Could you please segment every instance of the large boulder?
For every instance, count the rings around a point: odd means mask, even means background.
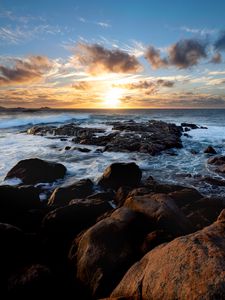
[[[56,188],[53,192],[49,199],[48,204],[51,205],[59,206],[63,206],[67,204],[73,199],[85,198],[87,196],[91,194],[93,190],[93,184],[91,180],[89,179],[83,179],[71,185]]]
[[[149,225],[144,217],[128,208],[123,207],[118,209],[110,216],[100,221],[84,233],[77,246],[77,240],[74,241],[70,251],[69,257],[77,272],[76,277],[83,285],[88,287],[91,293],[95,297],[105,297],[116,285],[126,271],[139,256],[139,247],[146,233],[149,229]]]
[[[223,210],[216,222],[200,231],[189,235],[180,237],[167,244],[159,246],[148,253],[138,262],[131,267],[111,295],[112,299],[118,297],[130,297],[133,299],[140,299],[144,300],[155,299],[164,299],[168,300],[177,299],[225,299],[225,210]]]
[[[186,234],[191,232],[193,228],[192,227],[190,222],[178,207],[172,198],[165,194],[156,194],[150,193],[152,194],[148,194],[141,196],[131,196],[126,199],[124,206],[129,208],[136,212],[142,213],[144,215],[150,220],[155,227],[166,230],[175,236],[182,235]]]
[[[7,174],[5,179],[16,178],[17,178],[21,179],[24,184],[33,184],[45,182],[52,182],[58,179],[60,179],[64,177],[66,173],[66,168],[63,164],[53,162],[45,161],[37,158],[33,158],[31,159],[22,160],[15,165]]]
[[[96,199],[94,200],[77,201],[72,204],[52,210],[44,218],[42,222],[42,233],[46,238],[46,252],[50,252],[50,258],[54,260],[56,258],[58,261],[63,255],[66,257],[71,243],[78,233],[87,228],[91,226],[96,222],[97,218],[107,212],[111,211],[112,209],[111,205],[108,202]]]
[[[136,186],[140,183],[142,175],[142,172],[138,166],[134,163],[114,163],[107,167],[99,181],[99,185],[100,185],[104,188],[111,188],[116,190],[121,186]]]

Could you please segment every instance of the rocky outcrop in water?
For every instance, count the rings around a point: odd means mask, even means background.
[[[54,126],[35,126],[28,130],[28,134],[41,135],[68,136],[72,136],[73,137],[72,141],[79,144],[102,146],[104,147],[104,151],[127,152],[132,152],[136,151],[153,155],[157,154],[164,150],[174,148],[182,148],[181,138],[182,132],[182,127],[172,124],[160,121],[151,120],[147,122],[137,123],[133,121],[119,122],[111,122],[106,124],[112,126],[113,131],[110,133],[98,128],[82,128],[75,124],[71,124],[63,125],[58,127]]]

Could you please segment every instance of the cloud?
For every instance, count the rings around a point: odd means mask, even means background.
[[[13,65],[14,66],[10,66],[0,65],[0,86],[16,85],[20,84],[36,82],[41,81],[45,73],[52,67],[52,63],[47,57],[43,56],[29,56],[28,58],[24,59],[16,59],[16,58],[12,61]]]
[[[214,54],[210,61],[211,63],[220,64],[222,61],[222,57],[220,53],[218,52],[214,53]]]
[[[82,91],[89,90],[91,86],[91,84],[89,82],[83,81],[80,81],[76,82],[71,86],[77,90],[84,90]]]
[[[176,43],[169,48],[169,63],[181,69],[183,69],[191,67],[198,64],[198,63],[201,58],[205,58],[207,57],[206,50],[206,44],[201,41],[193,39],[184,39],[186,40],[181,40]]]
[[[109,50],[100,45],[96,44],[91,45],[83,43],[78,43],[75,50],[76,54],[75,59],[83,66],[88,70],[86,71],[95,76],[99,74],[106,73],[135,73],[141,71],[142,68],[136,57],[127,53],[117,49],[113,50]]]
[[[185,26],[183,26],[179,29],[188,33],[197,34],[198,34],[203,36],[215,33],[217,31],[216,29],[212,29],[202,28],[204,29],[198,28],[193,28]]]
[[[214,46],[216,50],[225,50],[225,31],[221,32],[221,33],[218,39],[215,41]]]
[[[153,69],[166,68],[164,67],[174,66],[180,69],[185,69],[193,66],[198,64],[199,60],[202,58],[206,58],[207,56],[206,50],[207,44],[199,40],[193,39],[185,39],[177,42],[169,47],[167,55],[165,58],[162,58],[160,54],[160,50],[155,48],[152,46],[148,47],[145,57],[151,65]]]
[[[165,58],[161,58],[160,54],[160,50],[157,49],[152,46],[149,46],[146,52],[145,57],[149,62],[151,65],[153,69],[163,68],[168,66],[168,60]]]

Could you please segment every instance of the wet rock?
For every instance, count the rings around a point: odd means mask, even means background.
[[[222,156],[217,156],[210,158],[209,158],[207,162],[214,167],[214,171],[220,173],[225,173],[225,156],[220,155]]]
[[[116,194],[112,191],[108,191],[106,192],[97,192],[88,196],[86,199],[88,200],[92,200],[99,199],[103,201],[112,201],[114,199],[115,195]]]
[[[52,126],[34,127],[27,132],[31,134],[47,135],[49,134],[57,136],[73,136],[72,141],[79,144],[93,145],[105,147],[104,151],[126,152],[137,151],[154,155],[164,150],[172,148],[182,148],[181,136],[182,128],[174,124],[170,124],[160,121],[150,120],[152,121],[139,123],[133,122],[112,122],[108,124],[113,126],[114,132],[109,133],[109,134],[102,129],[96,128],[83,128],[74,123],[63,125],[59,127]]]
[[[195,125],[197,124],[189,123],[181,123],[181,126],[184,127],[190,128],[193,129],[199,129],[199,126]]]
[[[16,178],[18,178],[22,180],[24,184],[33,184],[45,182],[52,182],[58,179],[60,179],[64,177],[66,173],[66,168],[62,164],[53,162],[45,161],[37,158],[34,158],[30,159],[22,160],[15,165],[8,173],[5,179]]]
[[[198,150],[192,149],[190,151],[191,154],[196,155],[200,152],[196,151]]]
[[[76,150],[80,152],[87,153],[91,152],[91,149],[86,148],[74,147],[73,150]]]
[[[208,146],[204,151],[204,153],[213,154],[217,154],[216,150],[211,146]]]
[[[134,163],[114,163],[107,167],[99,181],[98,184],[104,188],[111,188],[116,190],[117,189],[121,186],[125,185],[126,186],[136,186],[140,183],[142,175],[142,172],[138,166]]]
[[[74,183],[74,184],[62,187],[56,188],[51,195],[48,201],[48,205],[61,206],[68,204],[72,199],[83,198],[84,198],[91,194],[93,190],[93,182],[89,179],[83,179],[79,181]]]
[[[63,149],[66,151],[71,150],[71,146],[67,146]]]
[[[200,180],[203,181],[211,185],[218,186],[225,186],[225,180],[221,179],[208,176],[205,176]]]
[[[139,293],[139,299],[147,300],[148,299],[223,299],[225,296],[225,286],[224,282],[225,264],[225,211],[224,209],[217,221],[212,225],[192,234],[180,237],[167,244],[159,246],[146,254],[142,259],[131,267],[111,295],[111,297],[131,297],[134,299]]]
[[[126,199],[124,206],[127,207],[136,212],[138,212],[146,216],[149,220],[156,228],[165,230],[175,236],[183,235],[188,233],[192,231],[193,229],[189,221],[175,203],[172,198],[165,194],[156,194],[150,193],[152,194],[148,194],[141,196],[131,196]]]
[[[69,257],[77,272],[76,276],[83,285],[88,287],[94,297],[105,297],[117,284],[127,269],[138,257],[138,249],[142,241],[146,231],[149,229],[143,217],[127,208],[118,208],[110,217],[104,219],[96,224],[84,233],[80,239],[77,246],[77,241],[74,242],[70,251]]]

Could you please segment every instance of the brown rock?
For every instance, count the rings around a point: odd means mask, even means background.
[[[200,231],[189,235],[180,237],[167,244],[162,245],[154,249],[144,256],[140,261],[133,265],[113,292],[110,297],[135,297],[139,293],[139,299],[145,300],[154,299],[164,299],[168,300],[177,299],[225,299],[225,293],[225,211],[224,209],[216,222]]]
[[[192,231],[192,227],[189,221],[182,212],[177,206],[172,198],[165,194],[148,194],[141,196],[135,196],[127,198],[124,204],[124,206],[129,208],[144,215],[154,224],[156,228],[164,229],[168,232],[174,235],[183,235]]]
[[[76,241],[74,241],[69,257],[77,271],[77,277],[83,285],[87,286],[94,297],[105,297],[114,288],[128,268],[139,256],[139,247],[147,230],[149,230],[149,226],[144,217],[133,211],[123,207],[118,209],[109,217],[102,220],[85,232],[79,241],[78,248],[76,252],[77,246]]]
[[[202,198],[202,196],[196,189],[192,188],[184,188],[184,189],[177,191],[169,193],[169,195],[174,201],[179,208],[187,204],[189,204],[198,200]]]
[[[51,195],[48,201],[48,205],[63,206],[69,203],[72,199],[83,198],[84,198],[92,193],[93,189],[93,184],[91,180],[89,179],[83,179],[71,185],[60,187],[55,189]]]

